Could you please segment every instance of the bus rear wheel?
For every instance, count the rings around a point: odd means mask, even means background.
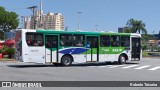
[[[118,62],[120,64],[125,64],[126,62],[126,57],[124,55],[120,55]]]
[[[62,67],[63,66],[67,66],[71,65],[73,60],[71,56],[67,55],[66,55],[62,57],[61,62]]]

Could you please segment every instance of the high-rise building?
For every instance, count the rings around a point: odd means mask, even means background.
[[[31,17],[24,17],[24,28],[27,29],[31,29]]]
[[[32,19],[30,16],[30,29],[34,29],[33,28],[35,24],[35,29],[50,29],[59,30],[63,30],[64,28],[64,18],[61,13],[54,13],[50,12],[47,14],[43,14],[42,6],[42,2],[41,0],[40,6],[40,10],[35,10],[34,14],[34,18],[32,15]],[[26,29],[28,29],[26,25],[25,23],[25,26]],[[26,24],[27,23],[26,20],[25,21]]]
[[[64,29],[64,19],[62,15],[63,14],[57,13],[55,13],[55,14],[51,12],[50,11],[47,15],[43,15],[43,25],[44,29],[49,29],[62,30]]]

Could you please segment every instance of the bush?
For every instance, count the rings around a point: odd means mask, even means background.
[[[3,55],[7,55],[8,53],[5,51],[9,48],[7,46],[3,46],[3,47],[2,51]]]
[[[0,53],[3,53],[3,49],[0,49]]]
[[[143,51],[147,49],[147,45],[143,45],[142,48]]]
[[[5,55],[8,54],[10,59],[11,58],[12,58],[14,54],[15,50],[14,48],[7,48],[4,52]]]

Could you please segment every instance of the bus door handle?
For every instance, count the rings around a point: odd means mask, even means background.
[[[27,55],[29,54],[24,54]]]
[[[50,55],[52,54],[48,54],[46,55]]]

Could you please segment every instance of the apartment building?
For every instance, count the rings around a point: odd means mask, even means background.
[[[64,30],[64,18],[62,14],[60,13],[54,13],[50,12],[46,14],[43,13],[42,6],[42,0],[41,0],[40,5],[40,10],[35,10],[34,13],[34,17],[33,15],[30,17],[25,17],[24,22],[24,28],[27,29],[42,29],[46,30],[50,29],[55,30]]]
[[[50,29],[59,30],[63,30],[64,28],[64,19],[61,13],[55,13],[49,12],[48,14],[44,15],[43,16],[43,28],[46,29]]]

